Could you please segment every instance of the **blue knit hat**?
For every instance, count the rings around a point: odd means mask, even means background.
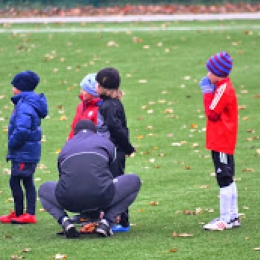
[[[207,62],[206,61],[206,66],[207,70],[211,72],[217,76],[222,77],[227,77],[230,73],[232,69],[233,62],[232,58],[227,52],[223,51],[221,52],[216,54],[209,58]]]
[[[90,94],[95,97],[98,97],[98,95],[96,91],[96,82],[97,84],[95,77],[96,79],[96,74],[89,74],[85,77],[84,77],[80,84],[81,88]]]
[[[21,72],[15,75],[11,83],[15,88],[21,91],[33,91],[36,87],[40,81],[40,78],[35,72],[28,70],[27,71]]]

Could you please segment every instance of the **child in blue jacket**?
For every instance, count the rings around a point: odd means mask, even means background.
[[[0,222],[6,224],[10,223],[17,224],[34,224],[37,222],[35,214],[36,204],[36,188],[35,188],[33,176],[41,156],[41,139],[42,135],[41,126],[41,120],[47,116],[48,112],[47,100],[44,95],[35,93],[34,90],[37,86],[40,80],[39,76],[34,71],[25,71],[17,74],[10,83],[13,85],[13,91],[14,95],[11,99],[14,105],[14,109],[11,115],[8,130],[8,148],[7,161],[11,160],[11,169],[10,186],[14,201],[14,210],[8,215],[0,216]],[[26,209],[24,213],[24,196],[23,187],[25,191],[26,201]],[[22,189],[21,182],[23,186]]]

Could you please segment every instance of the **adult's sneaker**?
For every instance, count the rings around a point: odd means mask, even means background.
[[[113,233],[106,219],[102,219],[99,223],[95,230],[96,233],[100,236],[105,237],[112,236],[113,234]]]
[[[202,227],[206,230],[218,231],[222,231],[228,229],[232,229],[232,224],[225,221],[219,218],[217,218],[213,220],[207,224]]]
[[[0,222],[4,224],[9,224],[11,223],[11,219],[13,218],[17,218],[16,214],[13,210],[9,215],[4,215],[0,216]]]
[[[17,217],[13,218],[11,218],[11,223],[14,224],[36,224],[37,222],[36,216],[35,215],[27,214],[29,213],[25,213]]]
[[[62,222],[62,226],[64,233],[65,234],[67,238],[71,239],[78,238],[80,234],[76,229],[72,221],[67,217],[65,217]]]
[[[236,218],[232,220],[231,221],[232,227],[235,228],[241,227],[241,223],[240,218]]]
[[[121,226],[123,225],[118,224],[114,224],[112,227],[112,231],[113,233],[122,232],[128,232],[130,229],[130,225],[126,227]]]

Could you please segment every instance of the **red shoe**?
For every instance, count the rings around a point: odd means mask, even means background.
[[[11,219],[13,218],[17,218],[16,214],[13,210],[9,215],[4,215],[0,216],[0,222],[4,224],[9,224],[11,223]]]
[[[11,219],[11,223],[14,224],[36,224],[37,222],[36,216],[35,215],[31,215],[27,213],[23,213],[25,214],[18,216],[20,217],[13,218]]]

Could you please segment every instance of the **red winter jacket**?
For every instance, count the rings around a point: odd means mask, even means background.
[[[74,117],[73,121],[71,125],[71,130],[68,137],[68,140],[72,138],[74,135],[74,128],[78,121],[85,119],[87,119],[93,121],[95,125],[97,125],[98,109],[102,102],[102,99],[98,98],[88,101],[83,101],[82,95],[79,95],[79,97],[82,101],[77,107],[76,113]]]

